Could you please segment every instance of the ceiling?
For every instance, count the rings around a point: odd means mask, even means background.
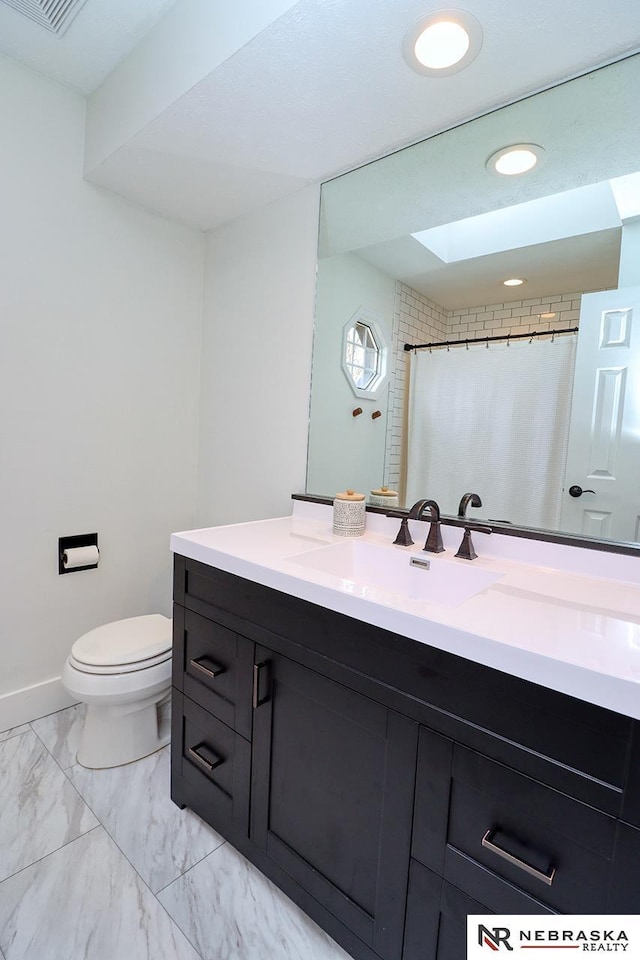
[[[405,64],[400,47],[406,30],[420,17],[443,6],[436,0],[235,0],[88,0],[62,39],[53,37],[0,3],[0,50],[89,95],[85,177],[158,213],[207,230],[316,181],[324,179],[609,60],[640,48],[640,9],[636,0],[505,0],[465,0],[464,7],[481,20],[485,41],[477,59],[464,71],[440,79],[416,74]]]
[[[447,309],[456,309],[500,301],[504,303],[578,291],[601,290],[617,287],[623,222],[611,182],[607,180],[511,206],[370,246],[356,252],[361,258],[392,277],[405,283]],[[622,179],[633,182],[633,218],[640,202],[640,174]],[[503,281],[510,277],[523,277],[527,286],[505,287]]]
[[[57,36],[0,1],[0,52],[22,62],[53,80],[68,86],[84,95],[92,93],[174,4],[176,0],[89,0],[75,17],[64,35]]]
[[[450,310],[498,302],[509,302],[577,291],[602,290],[617,287],[622,230],[618,227],[467,259],[454,263],[445,263],[410,237],[357,252],[360,257],[379,269],[422,293],[436,303]],[[526,277],[526,286],[507,288],[502,281],[509,276]]]

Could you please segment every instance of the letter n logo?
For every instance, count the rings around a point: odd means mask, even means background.
[[[481,924],[478,924],[478,941],[479,945],[484,946],[496,951],[503,947],[509,951],[513,951],[513,947],[509,944],[510,930],[507,928],[488,928]]]

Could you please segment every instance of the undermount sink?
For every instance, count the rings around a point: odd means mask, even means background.
[[[421,551],[409,551],[400,547],[387,547],[362,541],[350,540],[286,558],[292,564],[335,577],[339,589],[375,599],[378,593],[391,594],[397,597],[448,606],[455,606],[469,599],[501,579],[504,573],[474,566],[472,562],[451,560]]]

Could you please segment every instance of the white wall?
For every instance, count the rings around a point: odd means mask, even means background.
[[[198,521],[200,526],[283,515],[291,512],[290,494],[304,491],[305,479],[319,199],[319,188],[314,186],[272,204],[208,234],[205,270],[200,413],[200,455],[198,479]]]
[[[204,239],[199,233],[152,216],[82,181],[84,100],[11,60],[0,58],[0,113],[2,117],[0,251],[0,437],[2,517],[0,556],[2,607],[0,615],[0,729],[58,707],[63,701],[56,679],[75,637],[104,621],[154,611],[170,613],[171,558],[168,548],[169,531],[194,526],[201,290]],[[57,537],[98,530],[102,556],[99,570],[62,576],[57,575]],[[14,695],[16,690],[44,683],[29,695]]]
[[[621,288],[638,285],[640,281],[640,219],[636,219],[630,222],[623,224],[620,257],[618,286]]]
[[[310,421],[308,490],[331,497],[341,489],[351,488],[368,495],[372,487],[378,488],[384,482],[385,442],[387,427],[388,379],[376,400],[356,397],[341,368],[343,326],[361,306],[380,315],[388,352],[388,373],[391,378],[393,371],[392,329],[395,295],[395,280],[352,253],[319,260],[318,269],[317,314],[319,321],[315,332]],[[352,410],[361,407],[364,413],[354,418]],[[371,414],[378,409],[383,415],[372,421]]]

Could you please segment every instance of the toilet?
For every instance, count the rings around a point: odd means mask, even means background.
[[[168,743],[170,738],[170,720],[167,714],[171,682],[172,621],[158,613],[111,622],[90,631],[76,640],[62,671],[62,685],[74,699],[87,705],[81,742],[77,756],[78,764],[93,769],[112,767],[132,762],[156,751]]]

